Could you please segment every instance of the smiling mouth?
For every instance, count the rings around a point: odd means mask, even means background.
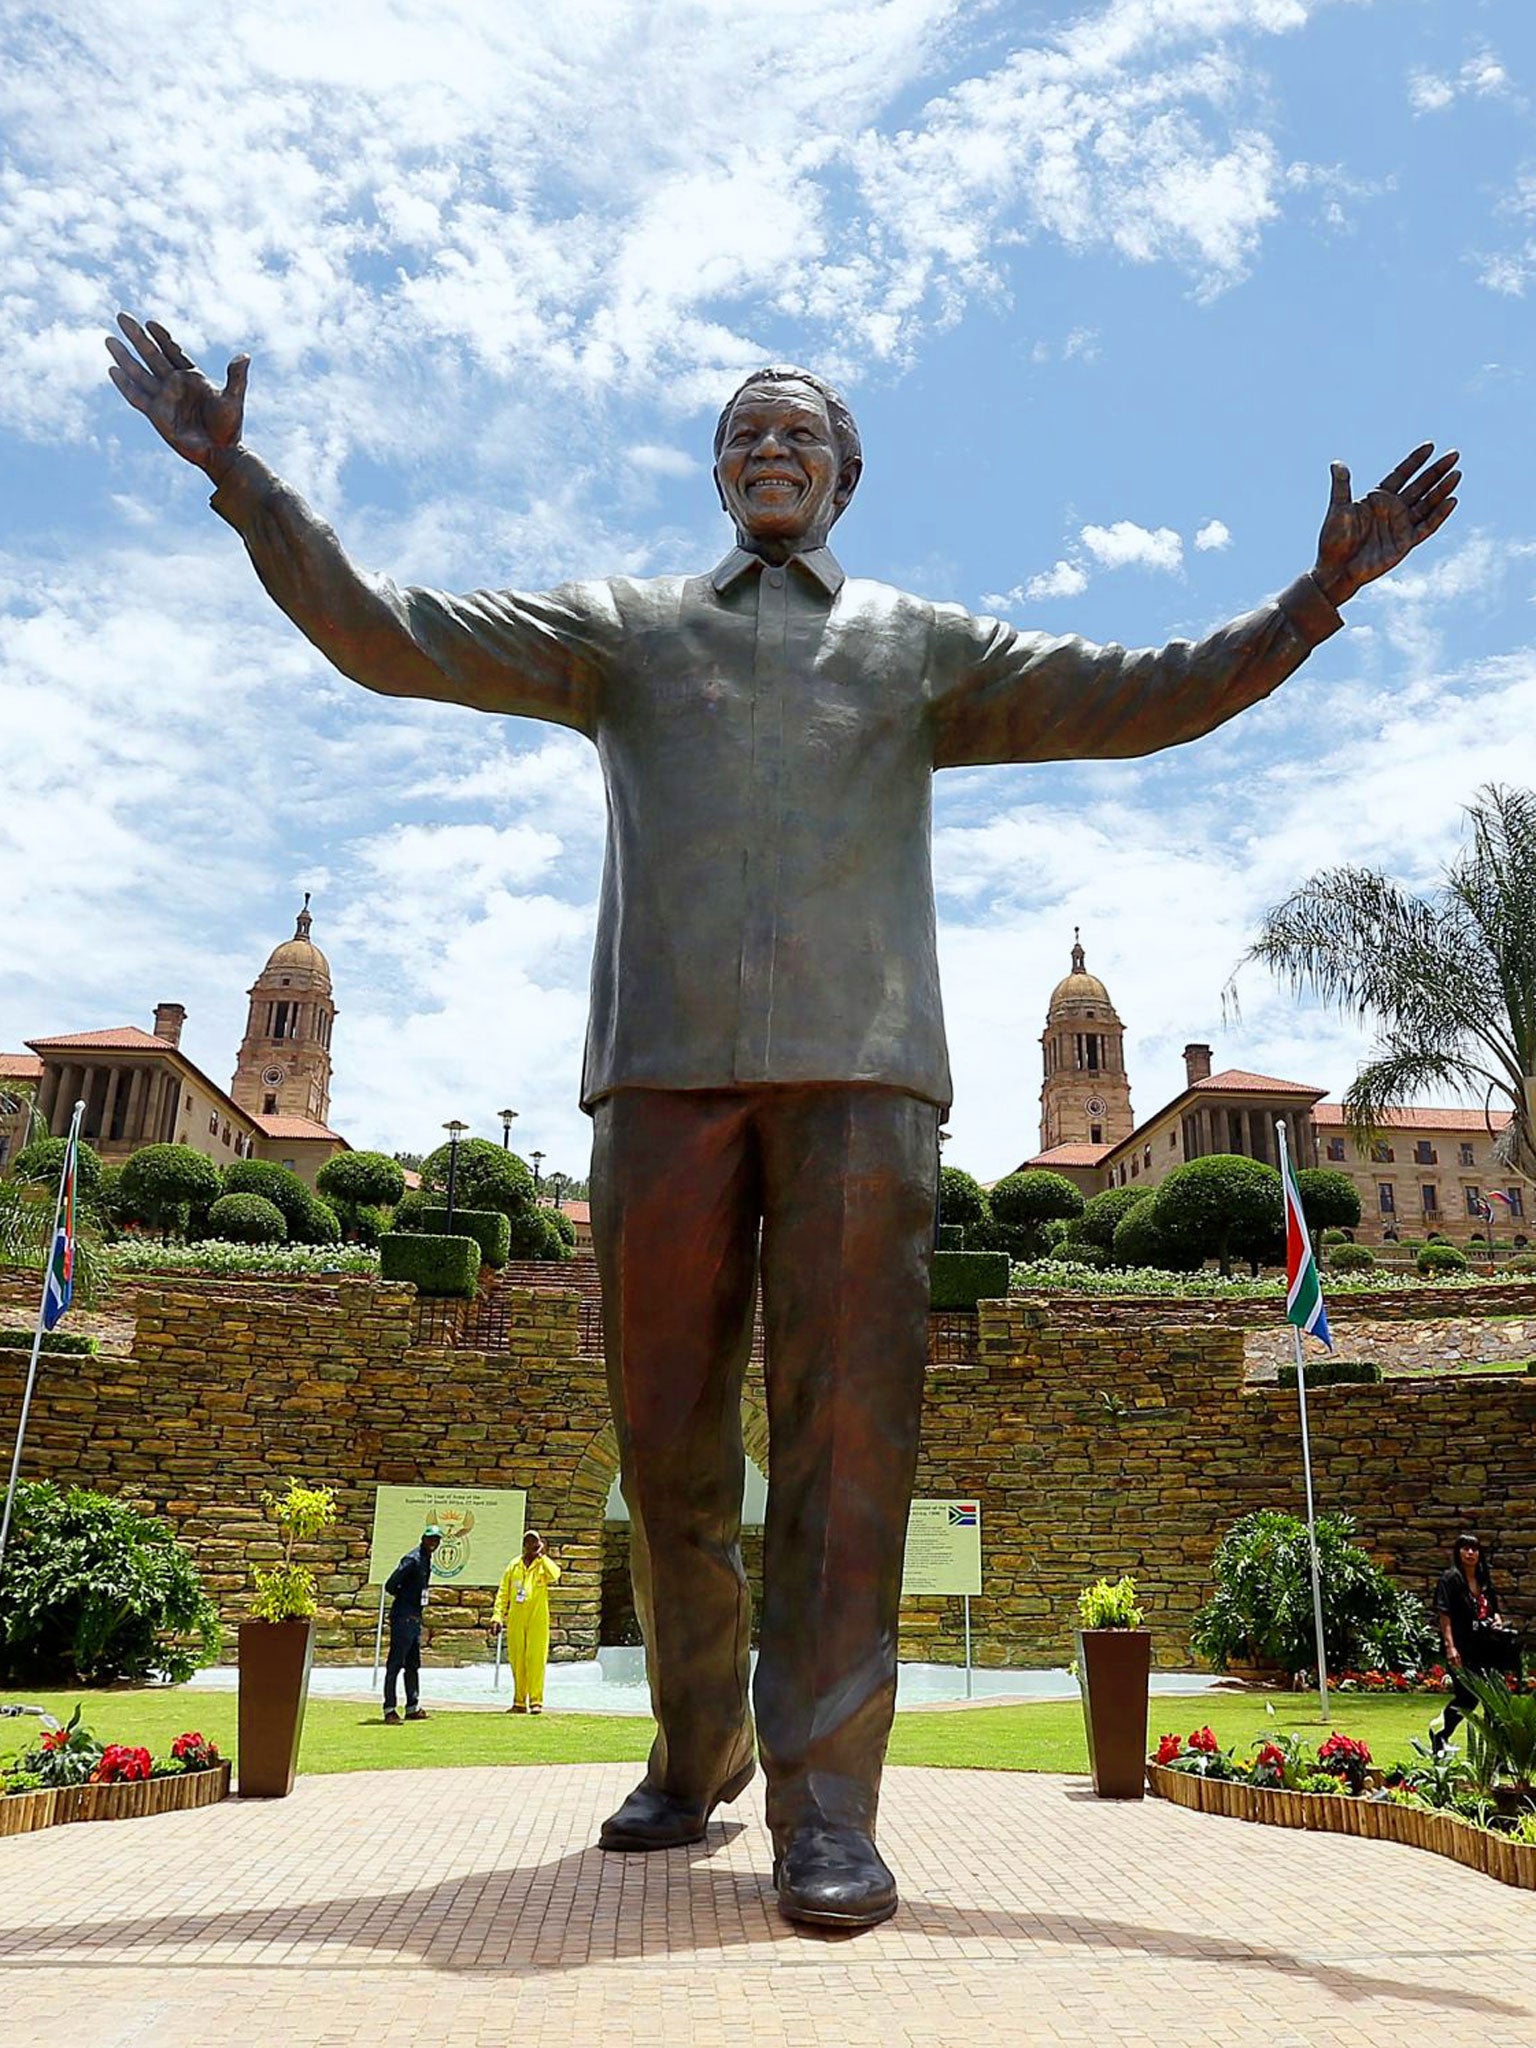
[[[780,473],[768,473],[754,477],[747,482],[746,489],[749,493],[763,489],[799,491],[802,487],[800,479]]]

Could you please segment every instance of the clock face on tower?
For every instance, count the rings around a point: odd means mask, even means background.
[[[285,1079],[284,1071],[280,1067],[270,1066],[262,1072],[262,1085],[271,1088],[279,1087]]]
[[[1100,1098],[1094,1097],[1087,1104],[1088,1113],[1092,1116],[1103,1116],[1106,1112],[1106,1106]]]

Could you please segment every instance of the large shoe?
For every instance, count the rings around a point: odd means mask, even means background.
[[[855,1930],[876,1925],[893,1916],[898,1904],[896,1882],[868,1834],[854,1827],[817,1824],[798,1829],[774,1864],[774,1877],[780,1913],[791,1922],[833,1929]]]
[[[746,1787],[754,1774],[755,1763],[750,1758],[711,1797],[703,1801],[685,1799],[643,1781],[602,1825],[598,1846],[607,1852],[641,1853],[687,1845],[704,1840],[710,1816],[717,1805],[735,1800]]]

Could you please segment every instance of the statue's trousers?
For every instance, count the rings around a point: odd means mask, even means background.
[[[769,1480],[760,1653],[754,1697],[772,1832],[779,1847],[798,1826],[826,1822],[872,1828],[895,1697],[900,1578],[923,1392],[937,1160],[937,1107],[901,1091],[830,1084],[712,1091],[620,1090],[595,1106],[591,1220],[604,1294],[605,1350],[631,1528],[631,1565],[658,1729],[648,1775],[667,1792],[706,1802],[752,1752],[748,1691],[749,1596],[738,1545],[744,1471],[740,1394],[751,1342],[754,1287],[760,1264],[767,1361]]]

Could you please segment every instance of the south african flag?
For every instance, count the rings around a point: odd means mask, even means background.
[[[72,1298],[74,1277],[77,1128],[72,1127],[68,1140],[61,1178],[56,1227],[45,1282],[43,1306],[43,1327],[51,1332],[69,1308]]]
[[[1285,1207],[1288,1282],[1285,1318],[1304,1333],[1317,1337],[1329,1350],[1333,1349],[1316,1263],[1288,1149],[1284,1146],[1282,1133],[1281,1160]]]

